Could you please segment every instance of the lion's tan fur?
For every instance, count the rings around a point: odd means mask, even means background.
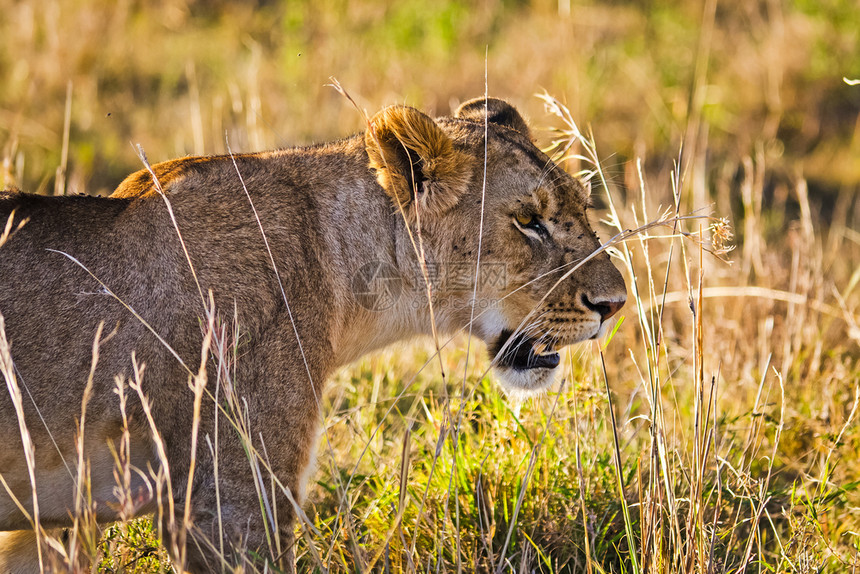
[[[237,326],[233,390],[246,404],[254,442],[265,447],[271,471],[298,498],[320,428],[319,396],[333,370],[377,348],[431,331],[423,270],[409,229],[421,215],[423,257],[441,274],[431,277],[439,331],[469,330],[474,295],[489,306],[475,314],[471,331],[497,352],[501,336],[521,326],[562,346],[594,336],[626,296],[622,278],[605,254],[592,259],[543,299],[559,276],[599,246],[587,220],[585,190],[533,146],[524,119],[507,103],[493,99],[468,102],[452,117],[433,119],[410,107],[390,107],[373,118],[367,134],[320,146],[243,155],[177,159],[152,166],[175,216],[175,224],[147,169],[129,176],[110,198],[72,197],[50,198],[0,192],[0,221],[13,211],[28,222],[0,248],[0,304],[24,396],[24,415],[36,448],[36,485],[44,527],[65,527],[74,508],[75,432],[98,324],[105,323],[85,429],[85,448],[99,521],[116,520],[112,451],[124,432],[114,385],[134,378],[132,355],[146,367],[142,386],[166,448],[176,507],[183,508],[191,454],[193,398],[188,375],[199,368],[204,323],[202,293],[212,291],[221,324]],[[234,561],[233,546],[268,556],[259,500],[241,438],[221,421],[217,464],[220,507],[216,506],[215,463],[203,438],[199,441],[191,504],[193,536],[227,540],[227,561]],[[0,474],[29,513],[33,504],[15,413],[9,398],[0,398],[0,434],[8,441],[0,452]],[[375,309],[357,299],[355,283],[370,263],[394,270],[400,290],[387,309]],[[140,400],[130,392],[128,408],[133,465],[144,473],[161,465]],[[31,572],[35,567],[32,535],[1,534],[0,571]],[[519,370],[499,364],[502,383],[520,391],[540,390],[551,384],[557,369]],[[454,284],[454,269],[465,269],[468,280],[476,267],[483,208],[482,278],[495,266],[503,271],[503,281]],[[0,531],[28,529],[28,521],[5,491],[0,488]],[[219,560],[206,545],[189,542],[185,567],[194,572],[210,571]],[[292,545],[292,505],[280,493],[275,499],[284,549]],[[200,415],[200,437],[214,436],[216,408],[208,398]],[[131,490],[140,495],[140,512],[154,509],[144,480],[136,473]],[[541,232],[517,227],[516,215],[530,214],[544,222]]]

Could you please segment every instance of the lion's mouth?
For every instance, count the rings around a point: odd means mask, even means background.
[[[560,354],[553,349],[553,343],[532,338],[521,333],[514,336],[512,331],[506,330],[501,333],[492,348],[493,354],[498,365],[505,366],[521,371],[535,369],[555,369],[560,363]]]

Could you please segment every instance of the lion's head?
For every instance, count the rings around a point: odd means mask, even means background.
[[[527,124],[514,108],[502,100],[479,98],[463,104],[453,116],[434,120],[414,108],[395,106],[382,110],[373,119],[364,139],[371,165],[394,204],[394,214],[401,220],[403,233],[398,236],[397,263],[403,276],[431,279],[435,318],[441,330],[467,329],[474,315],[473,332],[488,345],[497,374],[508,391],[525,392],[546,389],[560,374],[559,348],[598,336],[627,299],[624,280],[605,252],[593,254],[601,246],[587,218],[588,194],[581,183],[561,169],[532,143]],[[428,267],[419,266],[417,253],[423,253]],[[417,300],[428,297],[418,289]]]

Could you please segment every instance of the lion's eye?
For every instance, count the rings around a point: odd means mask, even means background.
[[[520,213],[515,216],[518,223],[522,226],[526,227],[533,226],[537,223],[537,219],[533,215],[529,215]]]
[[[534,231],[543,237],[546,233],[546,229],[540,220],[538,216],[524,213],[519,213],[514,216],[514,219],[518,227],[523,231],[527,230]]]

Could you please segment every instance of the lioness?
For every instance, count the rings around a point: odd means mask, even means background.
[[[434,119],[411,107],[389,106],[373,117],[367,133],[320,146],[229,156],[183,158],[158,164],[129,176],[110,197],[48,197],[0,192],[0,221],[27,221],[0,249],[0,306],[23,399],[23,415],[35,446],[35,480],[41,524],[46,528],[67,527],[75,507],[78,455],[74,443],[85,387],[91,381],[83,444],[98,521],[117,520],[115,465],[124,426],[115,380],[140,381],[163,445],[163,453],[138,392],[126,393],[132,473],[130,487],[137,513],[153,512],[157,503],[146,481],[167,459],[176,519],[182,521],[189,478],[195,397],[188,382],[198,371],[208,323],[204,312],[210,290],[222,325],[238,325],[231,388],[246,409],[250,440],[261,457],[262,484],[252,476],[248,444],[222,416],[217,442],[211,441],[226,389],[217,387],[213,359],[200,412],[195,469],[191,478],[190,528],[184,567],[191,572],[212,571],[240,560],[240,551],[253,550],[266,560],[290,563],[295,508],[287,495],[299,500],[320,424],[319,397],[332,371],[377,348],[422,334],[470,331],[488,345],[500,384],[514,392],[531,392],[548,388],[560,373],[558,348],[597,336],[626,300],[625,281],[604,252],[587,259],[600,246],[586,216],[587,195],[583,187],[534,146],[525,120],[502,100],[481,98],[464,103],[453,116]],[[33,515],[32,491],[16,412],[8,392],[0,398],[0,474],[0,571],[31,572],[38,570],[37,545],[27,515]],[[265,521],[276,506],[282,556],[268,550]],[[269,468],[283,486],[270,501]],[[174,548],[166,514],[160,521],[168,548]],[[93,342],[100,322],[104,325],[94,369]]]

